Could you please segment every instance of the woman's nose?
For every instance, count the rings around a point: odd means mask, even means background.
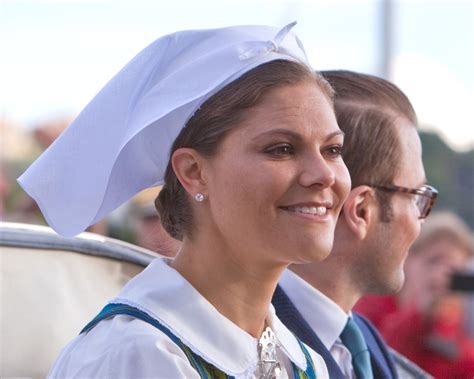
[[[305,187],[316,185],[324,188],[329,187],[335,184],[336,179],[336,175],[334,170],[328,163],[320,153],[319,153],[306,158],[303,163],[303,168],[300,177],[300,184]]]

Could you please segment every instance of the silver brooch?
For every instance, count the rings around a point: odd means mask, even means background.
[[[281,373],[281,366],[277,358],[277,348],[279,344],[272,330],[268,326],[263,333],[259,341],[258,346],[258,360],[256,372],[255,377],[258,379],[275,379],[279,377]]]

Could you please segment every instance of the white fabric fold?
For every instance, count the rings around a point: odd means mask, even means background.
[[[290,30],[292,23],[281,30],[267,26],[238,26],[218,29],[183,31],[160,38],[144,49],[117,74],[108,83],[95,97],[64,132],[30,167],[17,181],[38,204],[49,225],[59,234],[70,237],[81,232],[142,190],[162,183],[172,143],[186,123],[203,102],[223,87],[253,68],[269,61],[280,59],[298,61],[308,66],[305,52],[298,38]],[[273,41],[279,47],[243,60],[239,58],[244,52],[268,41]]]

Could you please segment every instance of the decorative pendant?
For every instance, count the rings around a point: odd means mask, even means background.
[[[259,341],[258,346],[258,360],[256,372],[255,377],[258,379],[275,379],[279,378],[281,371],[281,366],[277,358],[277,347],[279,347],[279,344],[273,332],[270,327],[267,327],[263,333]]]

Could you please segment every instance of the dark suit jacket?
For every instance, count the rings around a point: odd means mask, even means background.
[[[279,285],[273,296],[272,302],[275,308],[278,318],[297,336],[305,343],[322,356],[328,368],[329,374],[331,379],[345,379],[339,367],[319,338],[310,327]],[[393,360],[384,341],[374,327],[368,320],[357,314],[353,313],[354,320],[362,331],[370,352],[372,367],[375,379],[396,379],[398,378]]]

